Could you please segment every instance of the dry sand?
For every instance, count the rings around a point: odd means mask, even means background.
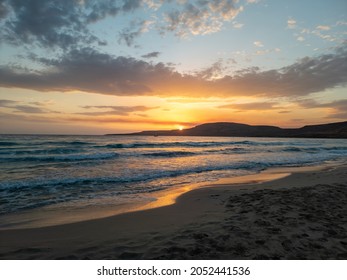
[[[332,167],[294,173],[284,178],[261,183],[242,184],[242,180],[235,184],[225,181],[211,187],[194,190],[179,196],[175,204],[158,208],[123,214],[106,218],[56,226],[28,229],[6,230],[0,231],[0,259],[7,259],[347,259],[347,165]]]

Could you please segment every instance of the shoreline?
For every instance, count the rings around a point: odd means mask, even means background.
[[[231,185],[225,181],[220,184],[193,190],[180,195],[174,204],[140,211],[126,213],[105,218],[40,228],[4,230],[0,231],[0,259],[7,259],[347,259],[347,208],[346,203],[347,191],[347,165],[343,164],[335,167],[331,166],[316,170],[296,172],[280,179],[260,183]]]
[[[52,205],[32,210],[28,210],[17,213],[4,214],[1,218],[0,231],[15,229],[20,229],[39,228],[69,224],[106,218],[118,215],[157,208],[171,205],[175,203],[179,196],[191,191],[202,188],[212,188],[222,185],[227,185],[233,187],[238,184],[258,184],[269,181],[276,180],[288,176],[294,172],[303,172],[322,169],[343,164],[339,162],[326,162],[318,165],[295,167],[272,167],[261,171],[257,173],[240,176],[221,178],[215,181],[187,184],[166,189],[152,193],[143,194],[142,200],[133,202],[129,201],[122,203],[117,203],[111,198],[107,203],[98,203],[97,206],[90,204],[86,206],[72,206],[64,203],[57,205]]]

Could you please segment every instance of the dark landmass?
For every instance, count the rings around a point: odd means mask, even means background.
[[[250,125],[237,123],[227,122],[208,123],[196,126],[192,128],[181,130],[169,130],[147,131],[125,134],[107,134],[110,135],[132,135],[155,136],[217,136],[224,137],[222,136],[233,137],[282,137],[305,138],[347,138],[347,121],[343,122],[325,124],[315,125],[310,125],[299,128],[286,129],[274,126],[256,125]]]

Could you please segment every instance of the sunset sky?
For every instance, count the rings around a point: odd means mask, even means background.
[[[156,129],[177,129],[181,126],[187,128],[201,123],[223,121],[257,124],[268,124],[283,127],[299,127],[303,125],[347,121],[347,0],[295,0],[291,1],[273,0],[99,0],[0,0],[0,133],[100,134],[129,132]]]

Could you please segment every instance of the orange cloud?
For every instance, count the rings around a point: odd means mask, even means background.
[[[289,66],[274,70],[262,71],[256,68],[247,69],[237,73],[233,76],[225,76],[221,78],[211,79],[217,70],[221,70],[216,65],[203,75],[185,75],[162,63],[154,64],[128,57],[114,57],[110,55],[101,53],[89,48],[72,51],[61,58],[55,60],[39,59],[48,66],[40,72],[29,71],[25,69],[18,69],[7,66],[0,67],[0,87],[13,87],[31,89],[42,91],[55,91],[68,92],[74,90],[120,96],[155,96],[170,97],[174,96],[201,97],[265,96],[272,97],[289,97],[307,95],[311,93],[323,91],[347,83],[347,63],[347,47],[338,49],[335,53],[313,57],[306,57]]]

